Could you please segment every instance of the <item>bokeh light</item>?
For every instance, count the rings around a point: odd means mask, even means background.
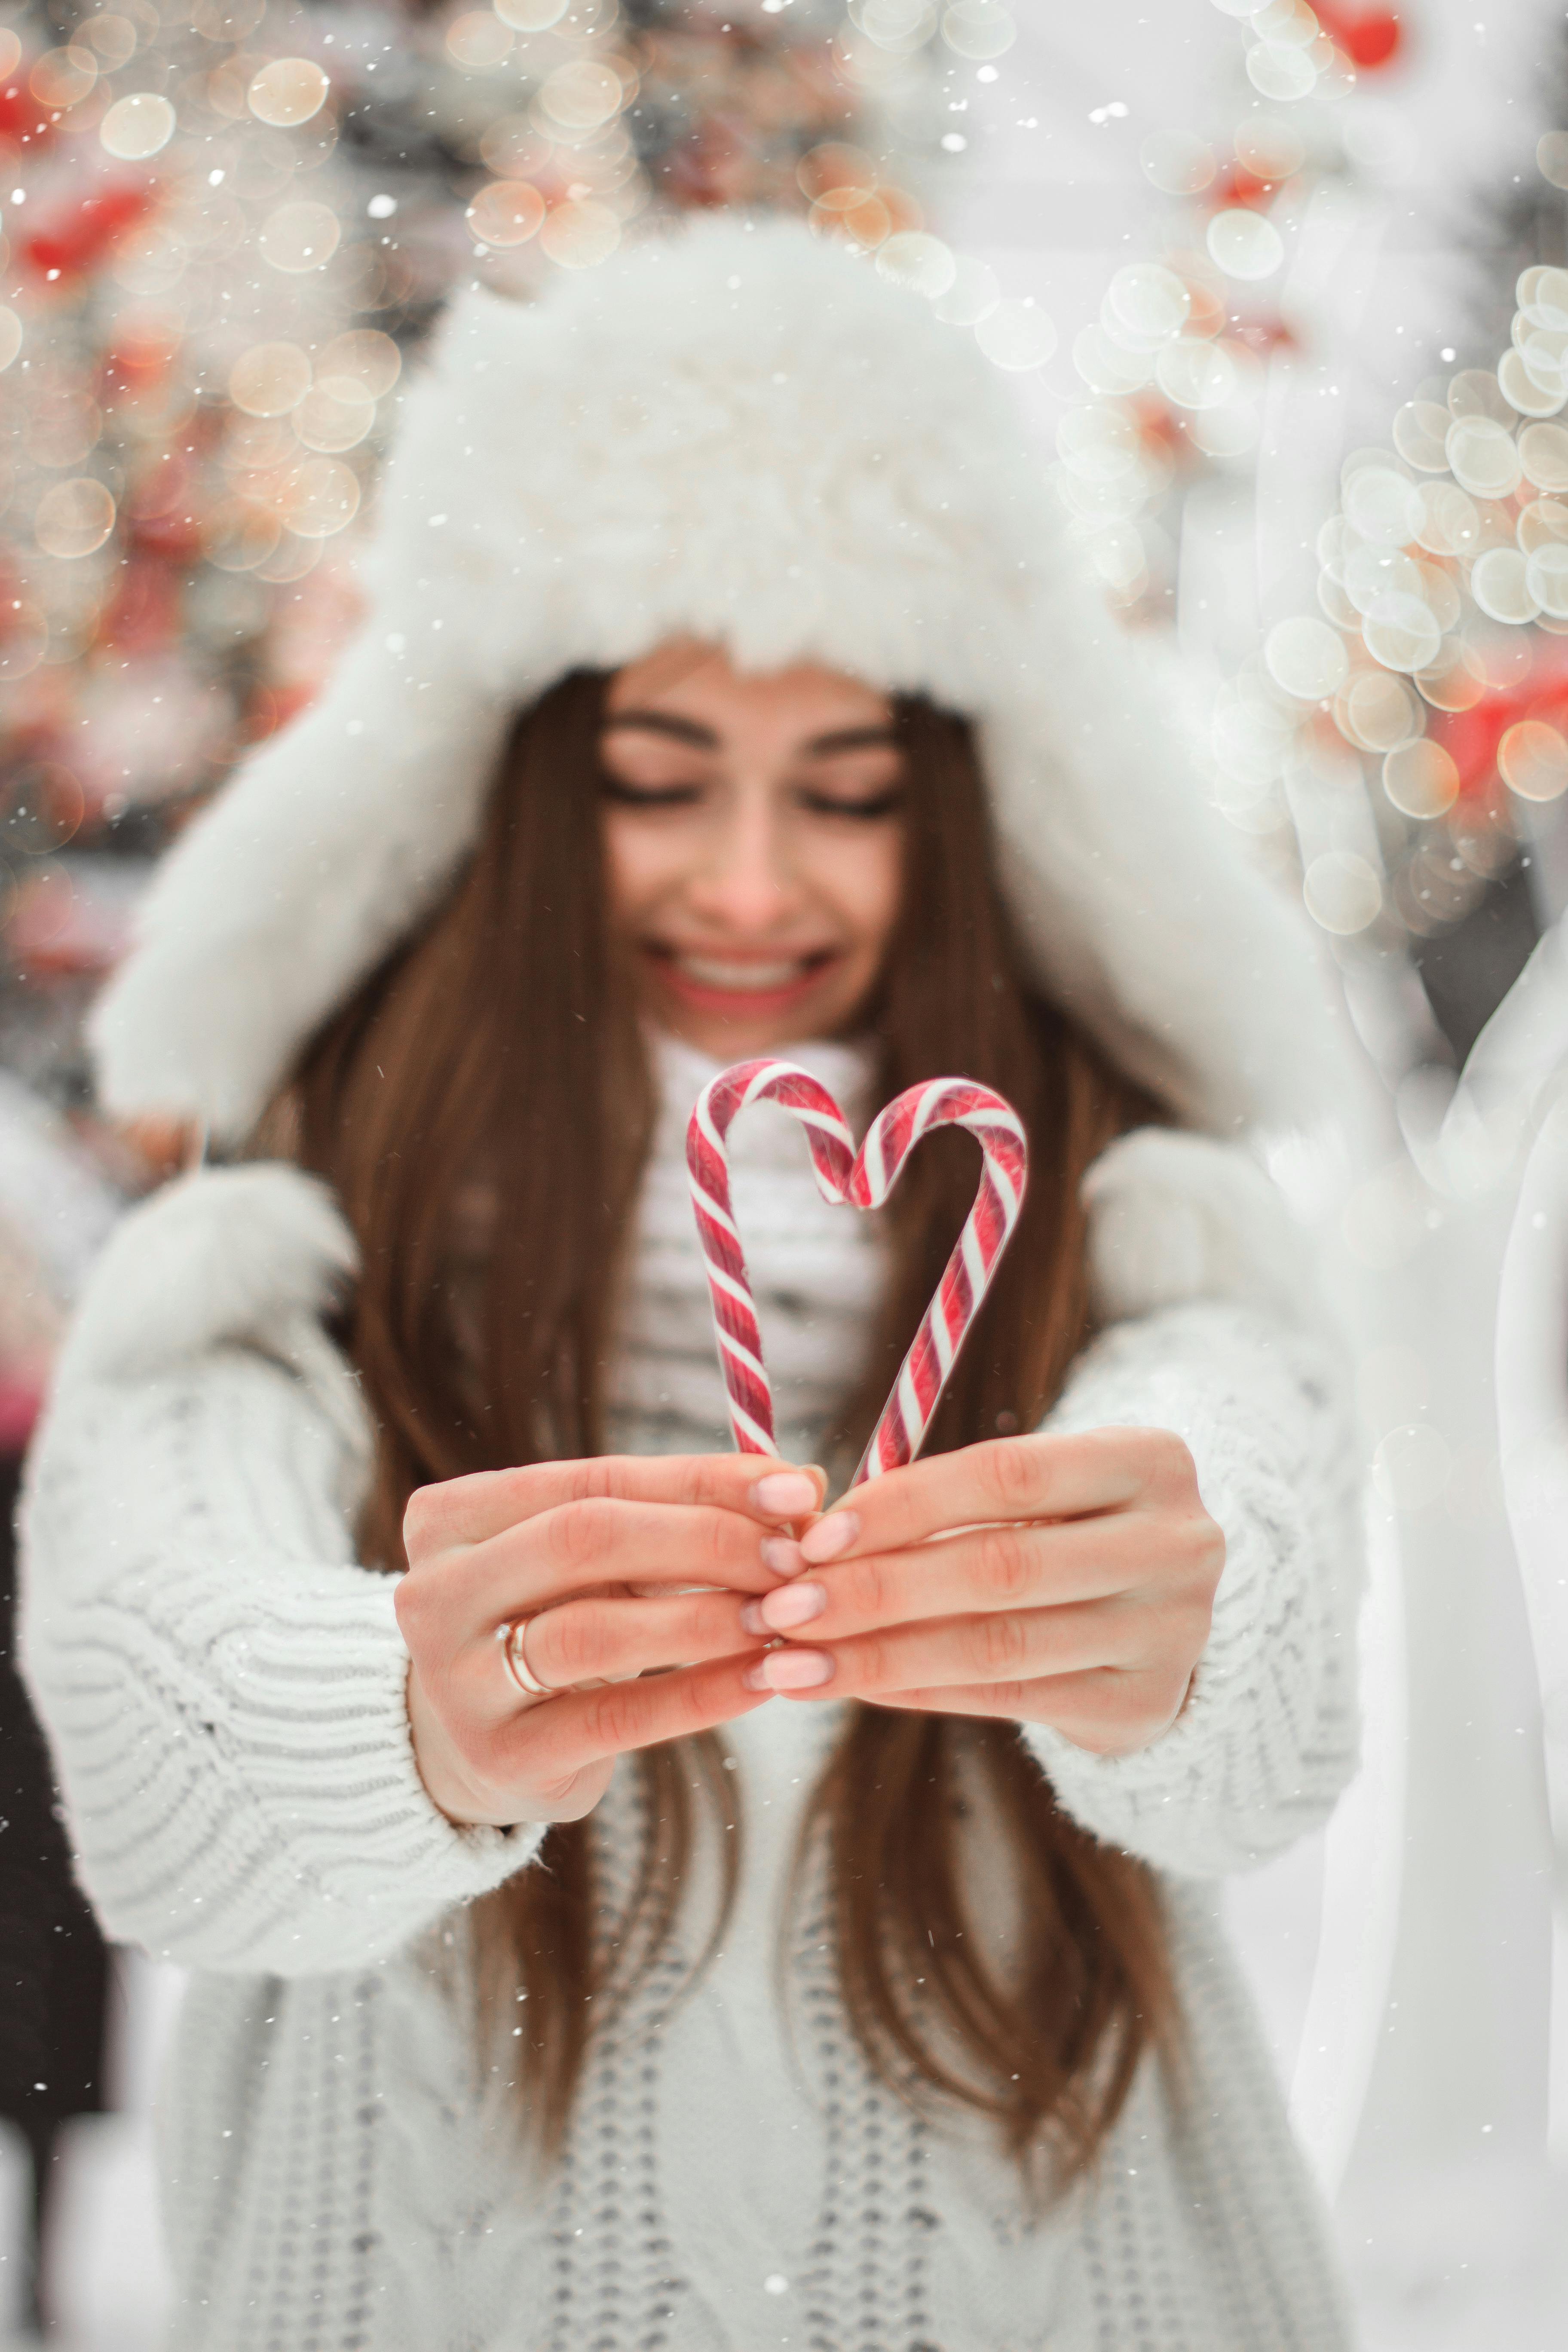
[[[320,385],[307,392],[292,414],[292,427],[300,442],[308,449],[323,454],[339,454],[359,445],[367,436],[374,423],[375,404],[356,391],[346,398]]]
[[[1260,279],[1275,273],[1284,259],[1284,247],[1279,232],[1268,219],[1247,207],[1221,210],[1209,221],[1205,242],[1210,257],[1226,276],[1246,281]]]
[[[1336,704],[1334,716],[1341,731],[1365,751],[1384,755],[1421,735],[1426,725],[1421,702],[1401,678],[1381,670],[1362,670],[1350,678]]]
[[[1326,623],[1308,616],[1279,621],[1268,633],[1264,648],[1266,666],[1278,685],[1295,698],[1312,703],[1332,698],[1343,684],[1350,666],[1345,641]]]
[[[1259,112],[1243,119],[1237,128],[1234,142],[1237,158],[1245,170],[1265,184],[1285,181],[1300,169],[1306,158],[1306,145],[1296,127],[1284,117]]]
[[[1536,617],[1542,608],[1528,583],[1526,556],[1516,547],[1495,547],[1478,556],[1471,568],[1469,586],[1474,601],[1488,616],[1508,625],[1520,625]]]
[[[62,482],[47,491],[39,501],[35,517],[35,535],[39,548],[49,555],[77,560],[97,551],[110,537],[116,520],[116,502],[105,485],[89,476]]]
[[[565,202],[551,212],[540,233],[540,246],[558,266],[573,268],[593,268],[611,257],[620,242],[621,226],[617,215],[606,205],[591,198]]]
[[[311,362],[301,349],[289,341],[279,341],[255,345],[237,359],[230,372],[228,387],[231,402],[246,414],[265,418],[283,415],[295,407],[311,384]]]
[[[1007,372],[1024,373],[1040,366],[1053,355],[1058,344],[1058,331],[1049,315],[1026,299],[1005,299],[978,322],[973,331],[981,350],[994,364]]]
[[[470,11],[456,18],[447,29],[445,45],[452,60],[467,71],[488,72],[504,62],[512,49],[513,31],[490,9]]]
[[[1423,670],[1432,663],[1442,641],[1442,632],[1427,605],[1416,594],[1396,591],[1378,595],[1363,616],[1363,634],[1368,651],[1387,668],[1408,673]]]
[[[1546,179],[1557,187],[1568,190],[1568,133],[1556,129],[1544,133],[1538,142],[1536,152],[1538,166]]]
[[[341,399],[359,395],[373,401],[379,400],[397,383],[402,367],[402,354],[392,338],[375,328],[347,331],[330,341],[318,354],[315,372],[321,387]]]
[[[153,93],[139,92],[121,98],[109,107],[100,126],[99,135],[105,151],[121,160],[142,161],[163,150],[173,135],[176,123],[175,110],[167,99]]]
[[[1423,517],[1418,488],[1386,464],[1360,467],[1345,483],[1342,500],[1345,520],[1352,530],[1377,548],[1402,549],[1417,537]]]
[[[1207,187],[1215,177],[1216,164],[1212,147],[1195,134],[1177,129],[1152,131],[1143,140],[1140,151],[1140,164],[1152,184],[1164,194],[1189,196]]]
[[[1261,40],[1247,52],[1247,72],[1253,85],[1264,97],[1279,101],[1294,101],[1310,94],[1317,80],[1317,68],[1304,46],[1289,46],[1278,41]]]
[[[336,250],[341,237],[341,226],[333,211],[324,204],[305,200],[284,204],[268,215],[263,225],[258,240],[263,258],[274,268],[285,274],[301,275],[325,267]]]
[[[1542,611],[1555,619],[1568,619],[1568,544],[1552,541],[1531,551],[1525,559],[1527,590]]]
[[[1447,480],[1423,484],[1420,489],[1422,518],[1416,535],[1418,543],[1430,553],[1449,558],[1461,555],[1479,544],[1480,524],[1477,509],[1470,497],[1455,484]]]
[[[1365,929],[1377,919],[1383,901],[1381,880],[1370,864],[1356,853],[1331,850],[1310,860],[1303,878],[1303,896],[1309,911],[1321,928],[1337,936],[1352,936]]]
[[[1222,404],[1233,395],[1237,380],[1235,365],[1226,351],[1210,341],[1179,337],[1163,347],[1155,362],[1155,378],[1165,395],[1175,406],[1190,410],[1205,410]]]
[[[1521,471],[1534,488],[1545,492],[1568,490],[1568,428],[1550,424],[1539,423],[1526,426],[1519,436],[1518,456]]]
[[[324,104],[330,87],[327,75],[315,61],[298,57],[275,59],[254,75],[247,94],[250,111],[261,121],[276,127],[293,127],[313,119]]]
[[[44,108],[64,111],[80,102],[94,89],[98,77],[98,60],[90,48],[74,44],[44,52],[36,62],[29,77],[28,89]]]
[[[935,236],[922,231],[908,230],[889,236],[877,252],[876,264],[879,275],[932,300],[948,293],[956,282],[959,266],[949,246]]]
[[[997,0],[955,0],[943,10],[940,22],[941,37],[949,48],[968,60],[984,63],[1005,54],[1016,39],[1016,27],[1010,11]]]
[[[999,279],[990,266],[967,257],[958,257],[952,284],[933,304],[934,314],[944,322],[959,326],[975,326],[996,308],[1002,298]]]
[[[539,92],[538,106],[551,123],[567,131],[580,133],[596,130],[619,113],[626,94],[620,77],[607,65],[593,58],[574,59],[554,68],[545,79]]]
[[[480,190],[467,209],[466,219],[476,242],[502,249],[522,245],[536,235],[546,216],[546,205],[537,188],[525,179],[494,182]]]
[[[1552,371],[1558,380],[1554,383],[1543,382],[1538,373],[1533,374],[1520,349],[1511,349],[1500,357],[1497,373],[1500,388],[1511,407],[1522,415],[1537,419],[1553,415],[1563,405],[1568,391],[1559,371]]]
[[[1445,814],[1458,797],[1459,777],[1457,762],[1445,748],[1424,736],[1392,748],[1384,758],[1382,772],[1384,790],[1391,803],[1407,816],[1419,820],[1432,820]]]
[[[103,68],[112,71],[123,68],[135,53],[139,37],[137,28],[128,16],[115,11],[104,10],[87,18],[79,28],[78,38],[91,48]],[[11,68],[0,60],[0,75]]]
[[[282,517],[295,535],[310,540],[322,540],[342,530],[354,517],[360,503],[360,485],[353,471],[335,457],[317,457],[306,460],[292,470],[285,488]]]
[[[1512,726],[1503,732],[1498,750],[1498,768],[1509,788],[1521,799],[1533,803],[1543,803],[1557,799],[1568,787],[1568,742],[1559,730],[1542,721],[1527,719]]]
[[[1393,437],[1396,452],[1416,470],[1435,473],[1447,470],[1446,440],[1452,420],[1449,409],[1432,401],[1418,399],[1404,404],[1394,418]]]
[[[1456,419],[1447,435],[1446,446],[1449,466],[1458,483],[1473,496],[1494,499],[1510,496],[1523,478],[1521,449],[1505,425],[1484,415],[1468,415]]]

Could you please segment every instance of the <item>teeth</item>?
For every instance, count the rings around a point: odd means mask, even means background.
[[[737,963],[684,954],[675,960],[680,971],[697,985],[720,990],[745,992],[762,992],[787,986],[800,978],[806,968],[806,959],[795,959],[768,963]]]

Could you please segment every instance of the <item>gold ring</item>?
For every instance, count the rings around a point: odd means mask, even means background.
[[[517,1686],[528,1696],[556,1696],[554,1688],[541,1682],[530,1667],[526,1655],[525,1640],[530,1619],[502,1622],[497,1629],[496,1638],[501,1648],[507,1669]]]

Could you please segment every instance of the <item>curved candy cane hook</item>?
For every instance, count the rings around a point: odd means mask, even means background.
[[[753,1103],[766,1099],[791,1112],[805,1128],[818,1188],[827,1201],[868,1209],[883,1205],[915,1145],[937,1126],[961,1125],[980,1142],[984,1165],[975,1201],[852,1481],[854,1485],[914,1460],[967,1332],[986,1294],[1020,1212],[1026,1181],[1027,1145],[1021,1119],[1001,1096],[966,1078],[938,1078],[907,1089],[877,1117],[858,1156],[851,1131],[832,1095],[810,1072],[785,1061],[766,1057],[732,1066],[708,1084],[695,1107],[688,1129],[688,1164],[698,1230],[707,1266],[721,1361],[737,1448],[776,1457],[773,1402],[742,1242],[732,1213],[727,1136],[735,1116]]]

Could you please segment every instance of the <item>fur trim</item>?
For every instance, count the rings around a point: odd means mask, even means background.
[[[1319,1329],[1324,1318],[1310,1240],[1272,1181],[1242,1148],[1167,1129],[1148,1128],[1123,1136],[1098,1159],[1083,1179],[1082,1194],[1089,1218],[1089,1261],[1093,1307],[1108,1323],[1200,1299],[1226,1299],[1275,1312],[1300,1328]]]
[[[222,1171],[199,1170],[173,1182],[123,1217],[99,1260],[61,1360],[61,1378],[143,1378],[223,1343],[252,1344],[293,1364],[302,1327],[318,1323],[357,1271],[357,1248],[327,1186],[282,1163],[259,1163]]]
[[[124,1216],[99,1259],[58,1365],[58,1379],[134,1380],[156,1376],[217,1346],[250,1346],[304,1373],[336,1411],[348,1392],[347,1417],[359,1442],[364,1422],[353,1380],[321,1327],[357,1274],[358,1249],[328,1186],[281,1162],[196,1171],[175,1181]],[[1274,1184],[1241,1147],[1150,1128],[1123,1137],[1095,1161],[1084,1181],[1093,1304],[1104,1322],[1130,1319],[1201,1299],[1234,1300],[1310,1328],[1320,1320],[1305,1237]]]
[[[249,1126],[307,1035],[435,898],[470,845],[507,718],[574,666],[617,667],[678,631],[716,641],[753,671],[817,659],[890,690],[919,690],[978,721],[1011,898],[1040,981],[1187,1122],[1215,1129],[1310,1118],[1330,1101],[1335,1061],[1305,923],[1251,870],[1173,749],[1171,718],[1065,542],[1061,519],[998,377],[967,336],[936,322],[927,304],[795,224],[718,220],[646,245],[523,307],[476,291],[455,299],[386,470],[378,534],[364,563],[372,606],[356,644],[315,709],[253,756],[171,854],[145,903],[137,948],[101,1001],[91,1028],[105,1101],[113,1111],[192,1114],[230,1139]]]

